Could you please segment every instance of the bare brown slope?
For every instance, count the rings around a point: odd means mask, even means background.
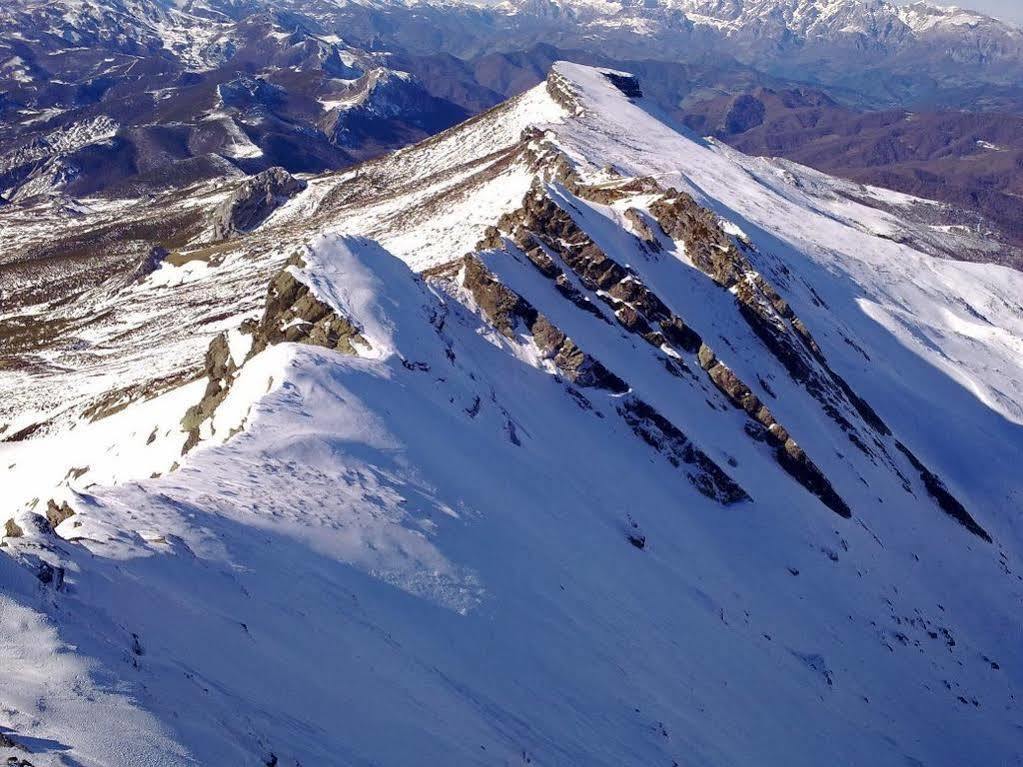
[[[728,95],[686,105],[685,123],[702,134],[714,135],[747,154],[783,157],[834,175],[948,203],[980,213],[995,225],[1014,243],[1023,245],[1023,117],[1001,113],[936,112],[859,112],[840,105],[822,93],[808,90],[760,90],[737,96]]]

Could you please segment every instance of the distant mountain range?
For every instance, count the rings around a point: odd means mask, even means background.
[[[885,0],[650,0],[646,3],[615,0],[529,0],[525,2],[361,2],[337,3],[326,0],[287,0],[273,5],[310,18],[323,27],[364,45],[381,45],[418,53],[448,52],[463,59],[530,48],[539,43],[600,53],[617,58],[696,62],[705,57],[717,60],[731,59],[769,75],[824,86],[852,104],[872,106],[939,104],[988,106],[1020,103],[1023,68],[1023,30],[978,13],[917,3],[901,7]],[[258,7],[262,0],[251,0],[247,7]]]
[[[940,199],[985,215],[1013,242],[1021,243],[1023,169],[1017,130],[979,130],[979,126],[1019,125],[1003,113],[1023,114],[1023,32],[977,13],[924,5],[896,6],[882,0],[681,0],[632,2],[404,2],[313,0],[11,0],[0,10],[0,206],[49,196],[140,195],[217,178],[254,173],[279,165],[299,174],[338,169],[426,137],[535,85],[559,58],[627,69],[642,76],[647,97],[679,121],[755,153],[776,154],[854,179]],[[765,93],[808,93],[825,94],[817,105],[789,106]],[[992,115],[976,119],[956,114],[964,109]]]
[[[713,95],[687,103],[680,116],[685,124],[701,135],[712,135],[747,153],[788,159],[846,178],[952,204],[982,214],[1017,246],[1023,245],[1023,116],[1004,113],[977,113],[958,110],[915,112],[902,109],[862,112],[842,106],[819,91],[758,88],[745,93]],[[1018,250],[1006,260],[1023,267]]]

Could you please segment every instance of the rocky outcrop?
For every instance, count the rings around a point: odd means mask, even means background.
[[[593,292],[613,310],[615,318],[625,327],[658,348],[668,344],[693,353],[699,346],[699,337],[653,293],[647,288],[635,273],[610,258],[548,194],[537,188],[526,195],[521,209],[502,218],[497,229],[509,232],[512,240],[534,265],[547,277],[563,283],[567,280],[551,255],[556,256],[571,269],[585,288]]]
[[[65,500],[59,504],[51,498],[47,503],[46,518],[52,528],[56,529],[61,523],[75,515],[74,511]]]
[[[217,408],[226,397],[234,380],[238,368],[231,356],[226,333],[221,333],[213,339],[208,348],[204,362],[204,370],[207,380],[207,385],[200,402],[188,409],[181,422],[182,429],[188,434],[181,454],[187,453],[200,441],[200,428],[207,421],[212,418]]]
[[[618,408],[618,412],[640,438],[664,456],[675,467],[688,467],[686,474],[690,482],[703,494],[723,504],[727,505],[750,499],[748,494],[711,459],[691,442],[680,429],[648,404],[634,397],[627,397]]]
[[[192,381],[201,375],[201,371],[193,368],[187,368],[168,375],[108,391],[93,401],[83,412],[83,416],[91,421],[96,421],[116,414],[135,402],[143,400],[149,400]]]
[[[712,212],[701,206],[689,195],[670,188],[662,197],[650,206],[650,211],[660,225],[665,234],[685,244],[685,254],[694,265],[723,287],[731,288],[746,274],[754,270],[730,238],[721,228],[716,217]]]
[[[628,74],[611,71],[606,71],[601,74],[613,85],[626,96],[631,99],[637,98],[641,98],[643,95],[638,79],[632,75]]]
[[[251,231],[260,225],[279,207],[306,188],[306,182],[295,178],[283,168],[273,167],[249,178],[240,185],[231,196],[220,205],[213,214],[212,227],[214,240],[219,242],[237,234]]]
[[[4,528],[4,537],[13,538],[19,538],[26,537],[37,540],[46,540],[52,536],[52,527],[48,519],[37,513],[29,511],[23,511],[6,521]]]
[[[319,346],[350,355],[357,355],[357,347],[370,348],[359,327],[349,318],[341,315],[315,295],[308,284],[299,279],[295,270],[305,265],[300,257],[294,257],[270,282],[263,314],[260,320],[244,322],[240,330],[253,338],[244,360],[232,359],[226,333],[221,333],[212,340],[205,356],[203,371],[207,380],[206,390],[200,402],[188,409],[181,423],[188,436],[181,453],[187,453],[199,442],[201,426],[212,418],[216,410],[226,397],[241,366],[250,358],[272,345],[288,342]]]
[[[148,253],[140,259],[132,271],[130,278],[131,283],[140,281],[157,270],[167,258],[170,252],[160,246],[155,246],[150,249]]]
[[[833,371],[806,326],[769,282],[758,273],[732,237],[725,233],[714,214],[701,206],[689,195],[672,189],[651,205],[651,210],[665,234],[684,244],[686,256],[719,286],[733,292],[740,314],[752,330],[795,381],[820,403],[825,413],[844,431],[855,446],[871,458],[874,454],[866,439],[843,412],[848,405],[873,429],[884,436],[890,434],[889,429],[866,402],[855,394],[845,381]]]
[[[681,354],[694,355],[710,380],[734,406],[745,411],[753,422],[746,431],[751,437],[769,444],[780,467],[837,514],[848,518],[852,512],[824,475],[754,393],[703,343],[702,338],[645,285],[638,275],[608,256],[576,223],[574,219],[539,186],[527,193],[521,209],[505,216],[479,245],[492,250],[506,247],[500,231],[508,232],[511,240],[541,274],[559,284],[569,280],[557,262],[564,263],[585,287],[612,308],[619,324],[660,350],[670,346],[676,355],[665,359],[667,369],[674,374],[687,370]],[[702,248],[704,268],[713,272],[723,286],[736,287],[741,292],[747,282],[739,278],[754,271],[710,213],[693,203],[679,206],[676,232],[687,231],[692,236],[713,238],[715,247]],[[765,281],[757,294],[769,303],[769,312],[784,311],[791,315],[789,307]],[[633,410],[619,410],[634,429],[644,440],[651,431],[637,424],[657,422],[646,413],[639,419]],[[565,165],[557,172],[589,196],[595,189],[581,183]],[[654,442],[663,451],[666,445],[680,445],[675,435],[663,432]],[[607,185],[596,191],[603,200],[623,185]],[[646,224],[642,214],[634,210],[634,220]],[[586,299],[575,291],[574,304]],[[658,241],[651,230],[649,240]],[[669,449],[677,457],[682,454]]]
[[[24,536],[24,529],[13,519],[8,519],[5,524],[4,531],[4,537],[17,538]]]
[[[306,283],[299,279],[291,267],[305,266],[300,258],[294,258],[287,267],[275,276],[269,284],[264,312],[260,320],[246,325],[242,329],[254,336],[249,356],[253,356],[271,345],[287,342],[314,345],[353,355],[357,354],[357,345],[367,349],[371,346],[361,333],[361,329],[350,318],[340,315],[331,307],[317,297]]]
[[[724,232],[716,215],[699,204],[689,195],[669,188],[649,209],[664,234],[683,244],[687,257],[719,286],[733,292],[741,316],[792,378],[820,403],[823,411],[844,431],[853,445],[870,458],[884,460],[909,491],[910,485],[882,440],[893,433],[881,417],[830,365],[807,327],[770,283],[757,272],[744,251],[750,249]],[[764,431],[750,430],[775,446],[778,464],[837,513],[848,517],[849,509],[820,471],[749,389],[724,366],[704,367],[714,384],[738,407],[746,411]],[[606,253],[594,258],[596,246],[576,249],[577,259],[570,260],[572,240],[563,237],[571,228],[568,213],[552,214],[543,209],[555,204],[549,197],[533,193],[525,199],[524,210],[534,213],[528,220],[519,213],[506,217],[504,227],[518,217],[521,223],[555,221],[552,231],[558,240],[544,239],[544,244],[555,242],[562,247],[552,248],[574,271],[578,265],[588,269],[578,275],[588,289],[606,291],[608,299],[630,298],[655,315],[662,302],[654,296],[650,299],[635,276],[610,291],[608,281],[626,274],[624,267],[608,267]],[[554,162],[553,176],[579,197],[600,204],[613,204],[641,192],[662,191],[654,179],[636,178],[596,185],[583,183],[568,159],[562,156]],[[951,495],[940,479],[897,443],[940,508],[981,538],[991,540],[958,500]],[[633,305],[615,313],[622,325],[656,343],[660,340]],[[686,352],[703,344],[699,337],[682,323],[679,336],[671,333],[671,318],[660,326],[664,339]],[[647,246],[661,243],[652,231],[647,234],[645,215],[632,207],[625,212],[638,238]],[[541,268],[542,260],[534,250],[523,247],[532,262],[547,275],[558,266],[548,257],[551,266]],[[845,413],[853,411],[875,434],[865,437]],[[576,243],[588,242],[589,237],[579,230]]]
[[[516,329],[521,325],[530,330],[538,315],[535,309],[519,295],[498,281],[477,256],[467,256],[463,262],[462,285],[468,290],[476,304],[500,333],[509,338],[514,338]]]
[[[631,225],[633,231],[647,249],[653,253],[658,253],[662,251],[663,247],[659,239],[650,225],[647,216],[637,208],[631,207],[626,210],[624,215],[626,219]]]
[[[569,112],[574,114],[581,108],[576,95],[569,80],[558,74],[556,70],[552,70],[548,76],[545,82],[546,91],[551,98]]]
[[[851,517],[851,510],[821,471],[775,418],[767,406],[726,366],[717,359],[713,351],[707,345],[702,345],[699,351],[700,364],[715,385],[735,407],[741,409],[762,428],[747,430],[750,435],[767,443],[774,448],[776,460],[783,469],[834,512],[846,518]]]
[[[847,435],[851,442],[869,458],[881,457],[910,491],[910,485],[882,441],[893,433],[876,411],[832,368],[804,322],[792,310],[790,306],[755,269],[733,239],[724,232],[713,213],[697,204],[691,196],[671,189],[650,208],[665,234],[684,244],[686,255],[718,285],[733,292],[743,319],[794,380],[821,404],[822,409]],[[848,516],[850,511],[820,471],[785,433],[752,392],[729,372],[723,371],[711,352],[701,349],[701,364],[718,387],[737,406],[745,410],[765,429],[764,438],[774,444],[779,463],[837,513]],[[977,536],[990,542],[991,538],[933,472],[926,468],[900,441],[893,442],[919,473],[922,483],[941,509]],[[866,438],[842,411],[855,412],[874,434]]]
[[[495,328],[505,337],[514,338],[519,330],[529,333],[538,348],[569,381],[580,386],[604,389],[616,393],[628,392],[628,385],[596,359],[582,351],[569,337],[523,298],[497,280],[478,257],[469,255],[464,258],[461,284],[469,292],[476,304]]]
[[[918,472],[925,487],[930,495],[944,512],[975,535],[990,543],[992,539],[989,533],[971,516],[963,505],[952,495],[939,477],[925,467],[913,452],[900,441],[896,440],[896,446],[906,457]]]
[[[535,344],[566,379],[581,387],[607,390],[615,394],[627,394],[629,386],[597,360],[584,352],[564,333],[527,301],[498,280],[476,255],[465,256],[462,271],[462,285],[470,294],[479,309],[500,333],[514,339],[519,331],[531,334]],[[680,429],[646,403],[633,396],[627,396],[616,407],[619,414],[638,436],[662,455],[675,467],[685,467],[688,480],[703,494],[723,504],[729,504],[748,499],[747,493],[711,459],[691,442]]]

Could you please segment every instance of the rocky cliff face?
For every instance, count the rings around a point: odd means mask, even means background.
[[[853,513],[820,469],[762,401],[664,301],[651,291],[637,274],[608,256],[568,212],[579,207],[570,196],[557,203],[544,183],[537,183],[527,194],[520,209],[506,216],[480,245],[512,257],[507,247],[513,246],[574,305],[607,322],[592,300],[606,302],[619,324],[661,352],[663,365],[677,376],[692,375],[684,360],[696,363],[731,404],[748,414],[747,436],[772,446],[779,466],[838,515],[849,518]],[[767,349],[849,437],[851,443],[873,460],[880,454],[906,486],[907,480],[883,442],[892,433],[872,408],[832,369],[805,325],[769,283],[758,274],[743,251],[751,246],[724,233],[716,217],[687,194],[661,189],[653,179],[614,178],[599,185],[584,184],[565,156],[547,154],[541,163],[553,182],[564,184],[580,201],[623,206],[630,223],[637,224],[640,249],[659,253],[663,247],[646,222],[655,221],[664,236],[683,248],[687,259],[721,288],[734,294],[737,312]],[[465,283],[488,316],[508,336],[516,327],[509,318],[523,317],[528,331],[539,317],[546,326],[550,323],[529,304],[487,275],[488,291],[481,290],[480,263],[470,259]],[[924,481],[940,508],[986,541],[991,539],[954,498],[950,507],[942,493]],[[630,98],[641,91],[630,78],[615,74],[609,81]],[[574,111],[580,107],[563,82],[555,87],[558,102]],[[634,203],[659,191],[645,213]],[[612,374],[597,362],[603,382]],[[547,352],[543,333],[536,341]],[[576,288],[561,263],[583,289]]]

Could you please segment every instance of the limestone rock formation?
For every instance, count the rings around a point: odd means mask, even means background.
[[[296,178],[283,168],[273,167],[244,181],[234,193],[217,208],[213,215],[212,223],[213,237],[215,241],[225,240],[237,234],[247,232],[259,226],[279,207],[306,188],[306,182]]]

